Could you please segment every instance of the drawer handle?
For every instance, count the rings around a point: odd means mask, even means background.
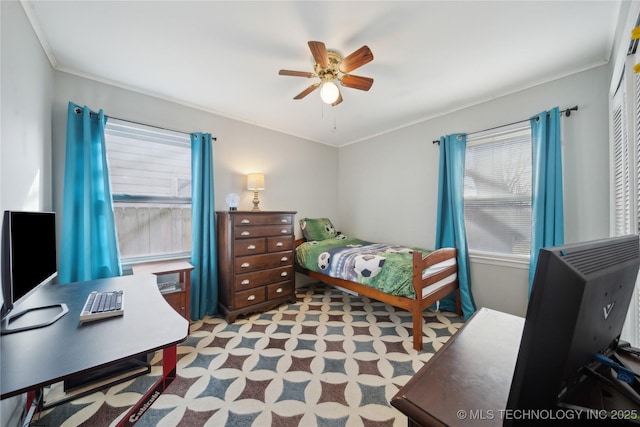
[[[256,296],[255,298],[255,295],[250,295],[247,299],[249,301],[251,301],[255,300]]]
[[[282,247],[284,245],[283,242],[279,242],[281,241],[277,242],[275,246],[278,247]]]
[[[289,274],[286,272],[282,272],[281,275],[281,277],[285,277]]]
[[[283,289],[282,288],[278,288],[276,291],[276,293],[282,293],[283,291]]]
[[[251,282],[250,281],[249,279],[246,279],[242,281],[241,284],[242,285],[247,285]]]
[[[243,231],[241,234],[241,236],[249,236],[250,234],[250,232],[248,231]]]
[[[283,229],[282,228],[281,233],[286,234],[288,233],[288,230],[287,229]]]
[[[288,219],[284,218],[280,220],[282,221],[280,222],[284,223],[288,223]]]
[[[242,219],[241,222],[243,224],[250,224],[250,220],[248,219]]]
[[[250,265],[250,263],[246,262],[245,262],[241,264],[241,268],[248,268]]]
[[[282,262],[284,262],[288,261],[288,258],[285,256],[284,255],[281,259]]]
[[[256,249],[256,246],[252,244],[250,246],[249,244],[247,248],[248,250],[252,250]]]

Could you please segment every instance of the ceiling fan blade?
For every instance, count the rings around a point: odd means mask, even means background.
[[[335,106],[339,104],[343,101],[343,99],[340,92],[339,93],[337,100],[332,103],[331,106]]]
[[[290,76],[305,77],[309,78],[316,77],[316,73],[298,71],[284,70],[280,70],[278,75]]]
[[[313,84],[308,87],[300,93],[293,98],[295,99],[301,99],[308,95],[310,93],[314,91],[320,84],[319,82],[314,84]]]
[[[343,59],[339,67],[340,71],[343,73],[348,73],[372,61],[374,58],[372,53],[368,46],[365,45]]]
[[[319,65],[325,69],[329,64],[329,60],[325,44],[323,42],[313,41],[309,41],[308,44],[315,61]]]
[[[373,83],[374,79],[366,77],[359,76],[346,74],[340,80],[343,86],[360,90],[368,91],[371,87]]]

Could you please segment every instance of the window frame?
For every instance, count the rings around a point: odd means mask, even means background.
[[[105,137],[107,141],[107,153],[109,144],[108,139],[110,135],[154,143],[158,143],[185,148],[191,151],[191,145],[190,134],[119,119],[109,118],[105,126]],[[192,208],[192,196],[166,196],[114,193],[112,184],[112,202],[115,210],[118,203],[177,205],[188,205]],[[168,253],[148,255],[140,255],[121,257],[121,262],[124,270],[130,269],[132,265],[146,262],[157,261],[191,259],[191,250]]]
[[[506,140],[514,139],[520,137],[525,137],[531,140],[531,126],[529,120],[524,120],[519,122],[474,133],[467,136],[467,144],[466,151],[471,147],[482,145],[500,143]],[[490,251],[471,248],[467,242],[470,258],[476,262],[496,266],[501,266],[528,270],[529,266],[530,254],[522,254]],[[507,197],[510,199],[524,200],[529,197],[528,203],[532,204],[531,195],[527,196],[521,196]],[[497,200],[502,197],[491,197],[489,198],[477,198],[478,202],[482,199],[489,200]],[[465,210],[467,203],[467,197],[464,197]],[[465,152],[465,163],[466,159],[467,153]],[[528,225],[531,226],[531,218]]]
[[[633,65],[640,61],[640,53],[634,53],[627,56],[616,90],[610,98],[610,198],[610,234],[614,236],[640,233],[640,78],[640,74],[633,73]],[[621,338],[636,347],[640,344],[640,287],[637,279],[636,284],[624,325]]]

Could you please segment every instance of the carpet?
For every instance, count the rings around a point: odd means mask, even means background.
[[[259,427],[264,426],[381,427],[406,426],[407,418],[390,405],[389,401],[396,393],[462,325],[463,319],[455,313],[424,311],[424,349],[418,352],[412,348],[412,321],[410,313],[362,296],[354,296],[318,282],[297,289],[298,301],[228,323],[222,317],[210,317],[191,323],[189,337],[178,346],[177,377],[139,420],[136,426],[200,426]],[[35,416],[32,425],[49,426],[113,426],[150,386],[161,373],[162,351],[151,355],[152,373],[53,408]],[[61,393],[61,385],[55,385],[48,390],[51,396]]]

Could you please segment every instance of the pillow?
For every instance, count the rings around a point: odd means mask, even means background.
[[[307,241],[319,241],[336,237],[337,233],[329,218],[304,218],[300,220],[300,226],[304,236]]]

